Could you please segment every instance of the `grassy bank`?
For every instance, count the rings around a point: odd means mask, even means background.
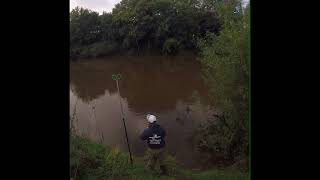
[[[186,180],[191,179],[197,180],[210,179],[229,180],[238,179],[236,180],[248,179],[246,174],[235,170],[219,170],[215,169],[206,171],[194,171],[183,169],[176,164],[174,158],[169,155],[166,159],[166,164],[168,168],[169,176],[159,176],[159,169],[154,172],[149,171],[144,168],[144,158],[133,157],[134,162],[131,167],[128,155],[117,150],[94,142],[85,138],[73,135],[70,135],[70,176],[72,180],[81,179],[93,179],[91,180],[100,179],[135,179],[139,180],[141,179],[145,180],[162,179],[182,179]]]

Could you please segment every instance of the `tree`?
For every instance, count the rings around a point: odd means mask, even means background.
[[[170,44],[174,38],[176,46],[175,49],[196,49],[196,41],[193,41],[198,37],[204,37],[208,32],[216,34],[219,30],[219,22],[215,14],[208,4],[212,1],[188,0],[189,1],[181,0],[123,0],[114,7],[111,13],[104,13],[101,15],[88,9],[81,8],[77,7],[70,12],[70,36],[71,52],[76,56],[79,54],[86,54],[89,56],[92,54],[108,54],[102,52],[105,46],[110,46],[106,49],[133,50],[138,52],[142,49],[157,49],[160,53],[164,49],[168,49],[168,46],[164,47],[166,40]],[[100,46],[96,48],[93,46]],[[172,51],[165,51],[167,53]]]
[[[199,144],[203,148],[208,149],[215,154],[221,154],[224,158],[234,162],[238,158],[247,159],[248,155],[248,131],[249,125],[248,108],[249,64],[250,55],[249,42],[249,9],[247,8],[243,14],[242,11],[234,11],[236,7],[239,7],[240,1],[237,0],[218,1],[214,5],[222,24],[222,29],[218,35],[210,34],[206,39],[198,41],[202,51],[202,63],[204,67],[205,80],[210,85],[210,99],[213,106],[220,109],[221,113],[217,115],[214,122],[210,122],[201,130],[203,136],[207,136],[206,140],[200,140]]]
[[[87,45],[93,43],[99,39],[100,39],[100,24],[98,19],[99,15],[98,13],[87,9],[77,7],[71,11],[70,16],[70,40],[71,46],[80,46]]]
[[[99,22],[101,30],[101,40],[105,42],[108,42],[113,41],[113,35],[116,33],[113,30],[112,14],[110,13],[103,12],[103,14],[99,16]]]

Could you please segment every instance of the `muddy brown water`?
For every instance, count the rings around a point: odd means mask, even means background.
[[[116,82],[111,79],[112,74],[120,73],[123,78],[119,81],[120,93],[120,97],[123,105],[128,134],[132,153],[136,156],[143,156],[146,149],[146,144],[139,139],[139,135],[147,126],[146,115],[149,113],[155,114],[160,125],[167,131],[166,146],[168,153],[175,156],[176,160],[183,166],[190,168],[201,168],[204,164],[203,155],[197,149],[195,144],[192,140],[194,131],[201,122],[204,121],[210,112],[208,104],[208,90],[202,79],[200,64],[195,56],[183,56],[168,57],[160,56],[142,56],[138,57],[116,56],[98,59],[85,59],[70,63],[70,114],[76,111],[77,122],[74,122],[76,129],[90,138],[128,153],[120,107],[119,95],[117,91]]]

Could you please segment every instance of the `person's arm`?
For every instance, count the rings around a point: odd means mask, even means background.
[[[140,139],[143,140],[147,140],[147,136],[148,138],[147,134],[147,130],[144,130],[142,134],[140,135]]]
[[[163,133],[163,137],[167,136],[166,135],[166,132],[162,127]]]

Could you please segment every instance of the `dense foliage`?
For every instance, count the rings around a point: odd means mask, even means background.
[[[213,115],[206,124],[201,127],[198,134],[200,138],[199,143],[199,147],[204,150],[211,153],[217,161],[220,160],[226,164],[240,163],[243,167],[247,168],[248,153],[249,113],[249,103],[248,99],[249,87],[249,62],[250,58],[249,39],[249,8],[242,9],[240,1],[236,0],[230,0],[223,2],[216,2],[214,5],[222,24],[222,28],[219,35],[211,34],[206,38],[199,41],[199,45],[202,52],[202,58],[203,70],[205,75],[205,79],[210,88],[210,99],[213,106],[220,110],[219,112]]]
[[[250,58],[249,35],[249,8],[242,9],[239,0],[231,0],[223,2],[216,2],[214,5],[222,24],[222,28],[218,36],[214,34],[208,35],[206,38],[199,41],[199,45],[202,50],[202,58],[203,70],[205,75],[205,79],[210,88],[210,100],[213,106],[219,110],[199,131],[199,146],[214,155],[216,159],[221,159],[230,163],[241,162],[247,167],[248,153],[249,111],[248,94],[249,96],[249,62]]]
[[[203,0],[123,0],[114,7],[112,13],[104,13],[100,15],[96,12],[90,10],[77,7],[70,12],[70,42],[71,50],[70,54],[72,57],[101,56],[109,54],[118,51],[134,52],[138,53],[142,50],[156,49],[158,52],[162,52],[166,54],[176,53],[180,49],[195,49],[196,45],[196,39],[203,37],[208,33],[218,33],[219,29],[219,23],[216,14],[213,10],[213,1]]]

